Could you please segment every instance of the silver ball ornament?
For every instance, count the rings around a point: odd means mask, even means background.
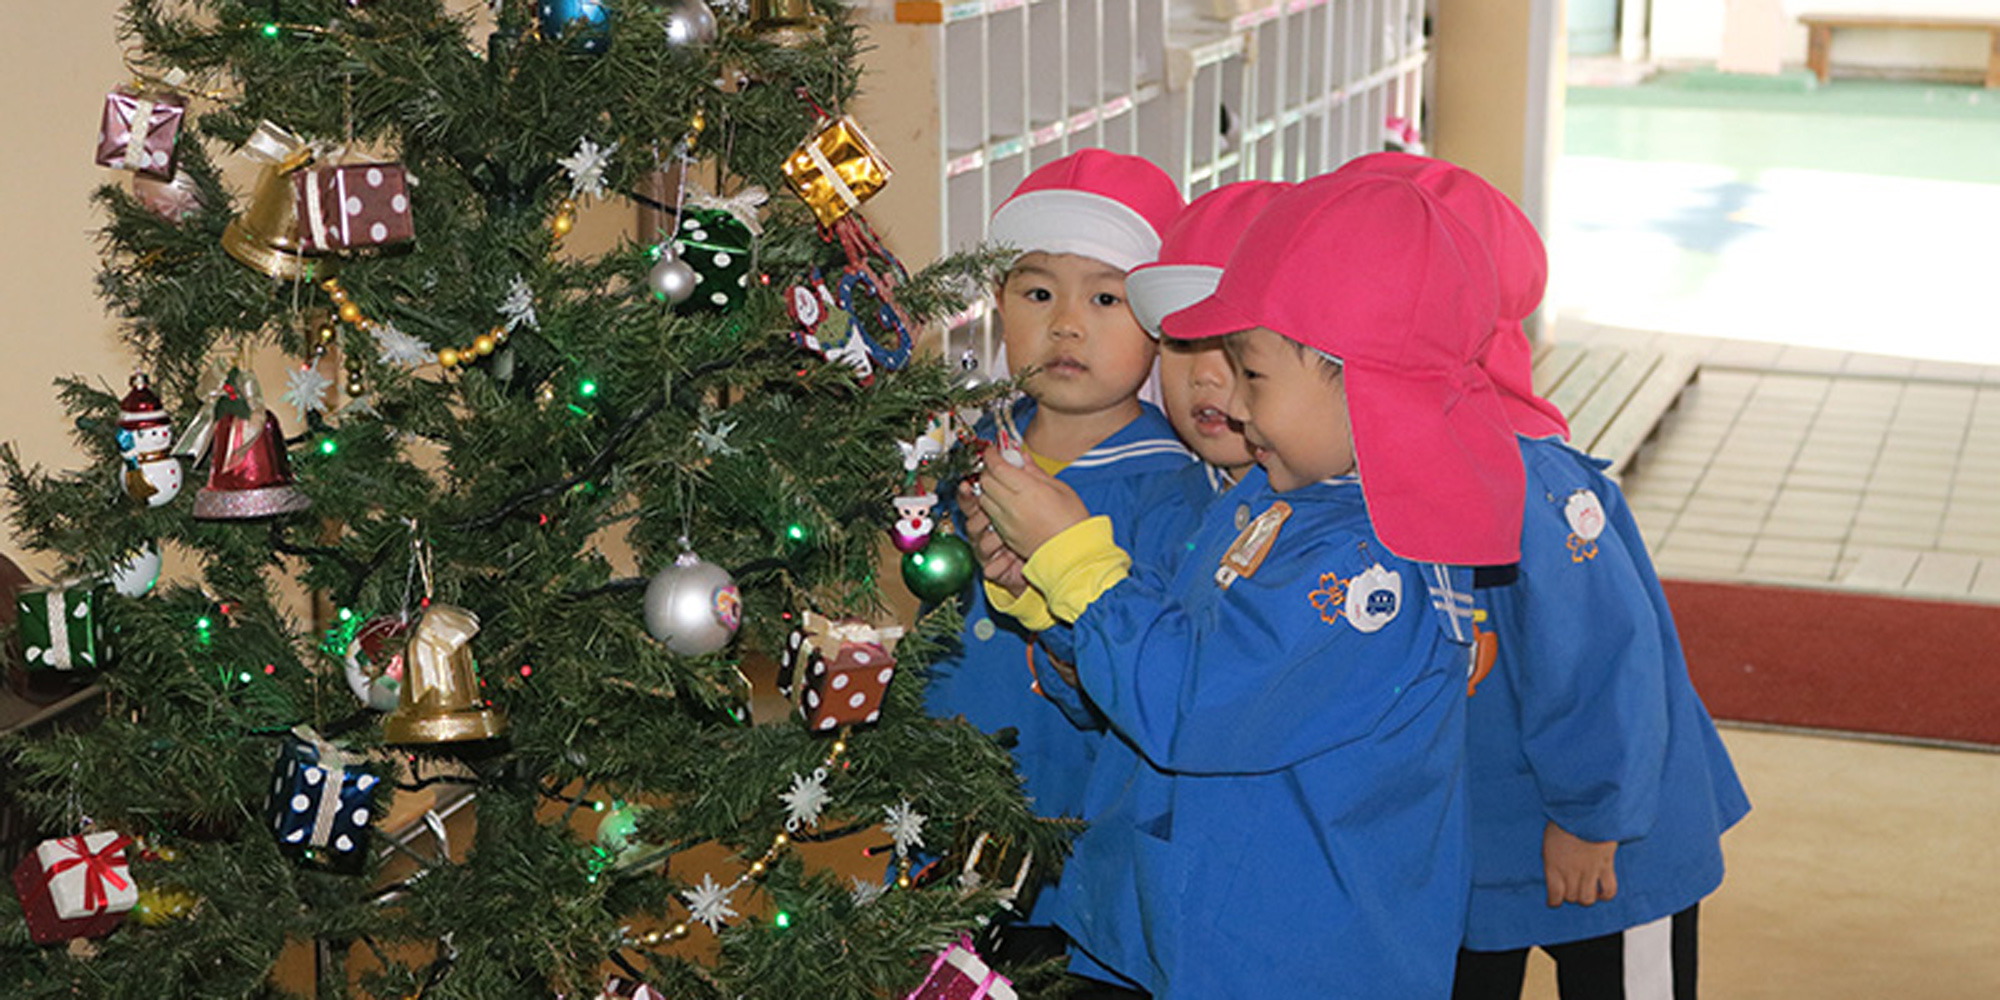
[[[687,48],[705,45],[713,41],[719,33],[717,21],[712,11],[703,0],[671,0],[666,6],[666,38],[671,48]]]
[[[647,284],[655,298],[672,305],[677,305],[686,301],[694,295],[699,278],[691,266],[679,257],[670,243],[662,247],[660,258],[648,275]]]
[[[742,598],[729,572],[686,551],[651,580],[644,595],[644,618],[648,632],[673,652],[682,655],[701,655],[718,651],[731,641],[741,622]]]
[[[109,578],[116,592],[125,597],[138,598],[151,591],[157,582],[162,568],[162,556],[157,548],[147,544],[112,569]]]

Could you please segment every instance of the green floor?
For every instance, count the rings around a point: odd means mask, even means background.
[[[1856,80],[1816,86],[1808,75],[1752,78],[1693,72],[1663,74],[1635,87],[1571,87],[1548,229],[1553,264],[1550,298],[1557,310],[1598,324],[1984,364],[2000,363],[2000,319],[1984,291],[2000,266],[1994,247],[2000,228],[2000,94],[1972,86]]]
[[[1991,183],[2000,182],[2000,93],[1973,86],[1866,80],[1835,80],[1822,88],[1803,72],[1768,78],[1697,72],[1664,73],[1636,87],[1570,87],[1564,137],[1565,154],[1640,160],[1675,160],[1729,165],[1747,173],[1770,167],[1801,167],[1863,174]]]

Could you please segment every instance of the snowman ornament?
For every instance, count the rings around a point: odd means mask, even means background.
[[[130,380],[131,389],[122,400],[117,440],[124,463],[123,484],[127,494],[153,508],[172,502],[182,488],[183,472],[178,460],[171,455],[172,427],[159,398],[150,387],[149,378],[143,373],[135,373]]]

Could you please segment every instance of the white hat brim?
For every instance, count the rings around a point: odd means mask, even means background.
[[[1103,195],[1071,190],[1046,190],[1023,193],[997,208],[988,226],[988,241],[1026,252],[1079,255],[1099,260],[1125,271],[1158,259],[1160,236],[1140,213],[1129,207]]]
[[[1213,294],[1222,277],[1222,268],[1206,265],[1182,264],[1156,264],[1137,269],[1126,277],[1127,299],[1136,318],[1149,335],[1157,339],[1161,337],[1161,325],[1166,316],[1185,308]]]

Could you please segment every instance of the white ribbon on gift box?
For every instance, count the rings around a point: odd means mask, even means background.
[[[925,989],[945,966],[949,965],[970,981],[978,984],[976,990],[967,1000],[1017,1000],[1017,995],[1010,981],[986,964],[979,956],[963,943],[953,943],[939,956],[925,982],[909,994],[906,1000],[914,1000],[925,995]]]
[[[310,846],[327,847],[334,826],[343,805],[340,793],[345,777],[345,766],[349,763],[359,763],[363,759],[349,754],[325,740],[314,729],[301,725],[292,730],[293,736],[317,748],[319,759],[317,765],[303,765],[304,767],[317,766],[325,773],[324,793],[318,797],[313,826],[305,842]]]

